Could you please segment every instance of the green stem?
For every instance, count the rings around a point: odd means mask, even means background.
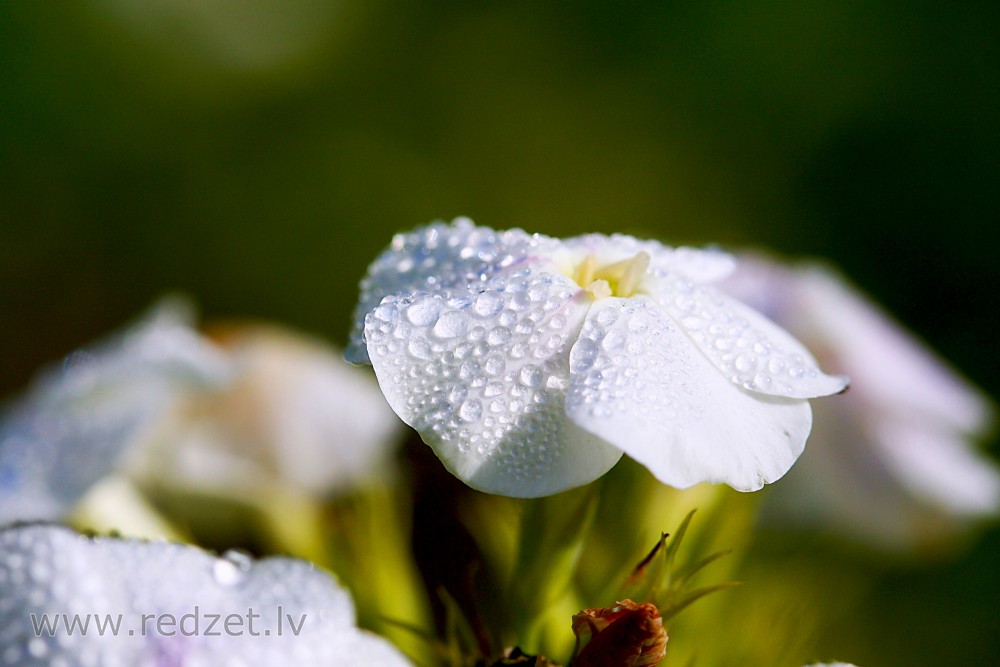
[[[543,650],[547,626],[551,623],[547,612],[567,595],[583,549],[583,545],[593,525],[598,496],[598,485],[592,484],[554,496],[526,501],[521,520],[517,559],[508,589],[509,604],[508,611],[511,616],[514,644],[533,652]],[[570,622],[567,618],[562,620],[568,634]]]

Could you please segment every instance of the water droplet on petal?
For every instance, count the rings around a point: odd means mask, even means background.
[[[570,364],[572,373],[579,373],[586,372],[593,364],[598,354],[598,349],[596,344],[588,339],[582,338],[573,346],[570,357]]]
[[[430,296],[425,296],[417,299],[407,307],[405,314],[410,323],[416,326],[429,326],[436,321],[440,312],[440,306],[436,299]]]
[[[510,330],[504,327],[494,327],[489,333],[486,340],[490,345],[495,346],[506,344],[512,339],[512,334]]]
[[[468,319],[464,312],[457,311],[449,311],[440,316],[432,331],[438,338],[451,338],[459,336],[465,333],[468,323]]]
[[[737,370],[743,373],[747,373],[755,370],[757,366],[757,359],[752,355],[746,354],[742,354],[737,356],[734,362],[734,365]]]
[[[215,579],[220,585],[227,586],[233,586],[238,584],[243,581],[252,564],[252,560],[250,556],[240,551],[231,550],[224,553],[220,558],[215,561],[213,568],[213,574]]]
[[[477,400],[468,400],[462,404],[459,410],[459,415],[463,420],[471,422],[476,421],[482,416],[482,404]]]
[[[543,378],[543,373],[538,367],[531,365],[527,365],[521,369],[519,376],[522,384],[532,387],[540,385]]]
[[[426,360],[432,358],[432,352],[430,344],[426,339],[421,338],[411,339],[407,347],[410,354],[415,357]]]
[[[485,369],[488,375],[497,376],[503,373],[506,367],[506,363],[503,357],[499,355],[492,355],[486,359]]]
[[[473,306],[473,312],[480,317],[491,317],[502,310],[504,306],[504,300],[500,295],[494,292],[484,292],[477,297]]]

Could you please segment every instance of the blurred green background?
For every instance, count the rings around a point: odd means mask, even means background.
[[[206,317],[252,317],[281,321],[343,344],[359,277],[393,232],[462,213],[496,229],[517,226],[554,235],[620,231],[676,242],[750,246],[829,257],[992,396],[1000,390],[1000,355],[995,354],[1000,150],[1000,5],[995,3],[877,2],[433,2],[379,0],[351,3],[170,0],[106,0],[90,3],[4,2],[0,13],[0,396],[11,395],[43,364],[128,320],[169,289],[194,296]],[[861,665],[996,664],[1000,659],[998,530],[993,529],[966,556],[931,564],[896,563],[885,566],[882,583],[826,642]]]

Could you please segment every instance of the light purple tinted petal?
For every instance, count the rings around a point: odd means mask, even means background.
[[[596,302],[588,315],[581,334],[570,355],[571,379],[566,411],[577,424],[613,444],[647,467],[659,480],[682,489],[702,481],[723,482],[741,491],[755,490],[781,477],[802,451],[812,422],[808,402],[750,393],[727,381],[660,307],[644,296],[627,299],[609,298]]]
[[[984,432],[990,421],[990,407],[985,397],[961,378],[852,285],[830,269],[811,264],[785,265],[763,255],[741,255],[738,271],[722,288],[760,309],[812,346],[827,367],[851,376],[852,390],[843,397],[815,405],[815,426],[809,449],[786,480],[772,492],[772,502],[767,506],[769,517],[810,525],[823,524],[886,548],[910,548],[953,538],[970,518],[996,512],[999,491],[996,466],[975,452],[969,435]]]
[[[995,512],[996,468],[972,454],[960,437],[953,433],[935,431],[933,426],[910,423],[916,438],[911,438],[905,429],[895,429],[893,420],[867,408],[865,400],[852,391],[836,401],[821,401],[814,405],[814,427],[807,450],[783,481],[770,490],[764,509],[765,522],[832,529],[872,546],[892,550],[911,549],[929,545],[936,547],[956,537],[970,518]],[[955,491],[955,484],[971,483],[970,487]]]
[[[562,275],[526,270],[490,282],[481,292],[449,297],[440,293],[403,297],[387,297],[367,318],[365,336],[378,381],[390,405],[403,420],[415,428],[454,474],[474,488],[493,493],[526,497],[552,494],[594,480],[608,470],[620,457],[621,453],[567,421],[564,405],[569,376],[568,355],[592,298]]]
[[[894,475],[915,497],[958,515],[991,515],[1000,509],[1000,475],[995,464],[985,457],[972,450],[964,437],[947,429],[941,430],[919,420],[883,419],[873,426],[883,459]]]
[[[33,525],[0,531],[0,666],[27,667],[60,664],[76,667],[88,665],[221,665],[236,662],[245,666],[355,664],[353,652],[378,653],[383,665],[409,665],[404,658],[381,639],[360,634],[354,627],[353,606],[348,595],[330,576],[303,562],[285,558],[256,561],[237,555],[221,558],[185,545],[84,537],[59,526]],[[63,626],[36,636],[31,614],[38,625],[42,614],[78,615],[81,622],[89,616],[89,631],[70,634]],[[103,637],[95,624],[109,618]]]
[[[799,271],[800,288],[798,296],[802,311],[801,321],[797,325],[829,355],[832,363],[851,376],[859,391],[884,408],[929,417],[965,433],[982,433],[991,421],[991,408],[983,394],[964,381],[926,346],[919,342],[863,295],[828,271],[812,268]]]

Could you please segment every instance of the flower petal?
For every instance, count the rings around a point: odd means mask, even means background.
[[[741,254],[737,273],[720,288],[765,313],[815,349],[827,366],[852,377],[852,391],[837,400],[814,405],[815,426],[809,449],[783,483],[771,493],[765,510],[769,519],[811,526],[835,527],[870,546],[900,549],[943,544],[955,538],[971,519],[995,514],[1000,503],[1000,475],[989,458],[976,452],[971,436],[987,431],[992,416],[989,400],[892,319],[875,303],[833,269],[812,263],[786,264],[761,254]]]
[[[894,412],[919,415],[968,434],[984,433],[992,418],[990,405],[981,392],[964,380],[929,348],[918,341],[858,290],[829,270],[808,266],[796,271],[798,322],[788,326],[804,339],[817,341],[842,371],[850,374],[858,390],[866,395],[872,403]]]
[[[450,297],[442,293],[387,297],[366,320],[365,337],[378,381],[391,407],[407,423],[415,428],[454,474],[474,488],[488,492],[521,497],[548,495],[592,481],[612,467],[622,453],[567,420],[563,403],[569,379],[568,357],[592,298],[563,275],[526,270],[486,285],[481,293]]]
[[[628,235],[614,234],[609,236],[601,234],[589,234],[562,240],[563,247],[579,258],[593,254],[601,265],[612,264],[632,257],[641,252],[649,253],[651,259],[650,270],[654,276],[675,275],[694,282],[705,283],[718,281],[731,274],[736,265],[732,256],[720,250],[685,247],[670,247],[653,240],[640,240]]]
[[[353,363],[367,363],[369,359],[363,336],[366,316],[374,310],[386,296],[399,296],[421,292],[433,293],[457,288],[460,293],[494,275],[515,268],[534,252],[537,245],[556,241],[540,236],[532,236],[519,229],[498,232],[486,227],[477,227],[468,218],[456,218],[451,224],[437,222],[406,234],[397,234],[389,247],[370,266],[360,286],[360,298],[354,314],[354,323],[345,357]]]
[[[756,393],[793,398],[811,398],[833,394],[844,390],[848,383],[846,378],[824,374],[808,350],[786,331],[759,313],[710,286],[699,285],[667,276],[652,283],[648,291],[664,310],[675,320],[726,378],[739,386]]]
[[[63,363],[39,376],[22,399],[13,405],[0,424],[0,525],[14,520],[57,519],[92,485],[115,467],[123,451],[172,405],[179,391],[189,388],[203,388],[226,382],[232,369],[224,355],[190,328],[184,314],[174,303],[167,303],[137,325],[92,348],[73,352]]]
[[[942,429],[915,419],[886,418],[871,426],[875,438],[880,444],[879,450],[885,464],[899,481],[917,498],[935,505],[953,514],[970,516],[995,514],[1000,506],[1000,475],[995,464],[986,457],[971,449],[963,436],[946,428]]]
[[[640,296],[627,299],[609,298],[597,302],[589,312],[580,337],[570,354],[571,380],[566,410],[575,423],[613,444],[647,467],[661,481],[681,489],[703,481],[723,482],[741,491],[755,490],[783,476],[802,451],[811,426],[811,413],[807,401],[758,395],[728,382],[661,308],[649,298]]]
[[[237,553],[219,559],[197,548],[176,544],[84,537],[57,525],[27,525],[0,531],[0,665],[25,667],[49,665],[152,665],[157,664],[270,666],[278,664],[315,665],[409,665],[408,661],[385,641],[354,628],[354,610],[349,595],[331,577],[300,560],[274,558],[255,562]],[[88,622],[88,631],[69,632],[64,624],[75,618]]]

